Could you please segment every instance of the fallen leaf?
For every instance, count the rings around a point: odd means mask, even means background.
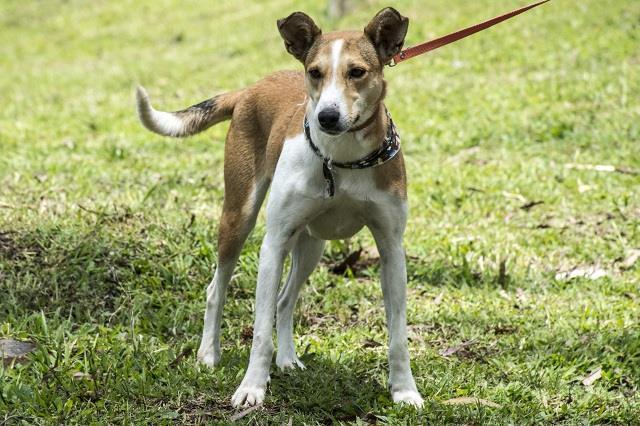
[[[448,357],[455,354],[460,351],[476,343],[476,339],[474,339],[463,342],[459,345],[447,348],[439,351],[439,354],[444,357]]]
[[[35,350],[36,346],[35,343],[28,341],[19,341],[11,339],[0,339],[0,356],[2,359],[5,366],[9,365],[14,361],[19,363],[25,361],[25,356],[29,353]]]
[[[364,247],[362,255],[366,258],[370,260],[374,260],[376,261],[379,259],[380,255],[378,250],[376,246],[374,246]]]
[[[640,249],[632,249],[629,253],[625,260],[622,262],[621,267],[623,270],[631,269],[636,262],[640,259]]]
[[[626,174],[635,176],[639,174],[640,174],[640,171],[631,169],[626,167],[617,167],[615,171],[624,174]]]
[[[230,417],[230,421],[234,422],[241,419],[254,411],[255,411],[262,407],[262,404],[258,404],[253,406],[239,412]]]
[[[522,288],[518,287],[516,290],[516,297],[521,304],[526,304],[527,302],[527,297],[525,292]]]
[[[611,165],[599,165],[585,164],[569,163],[565,164],[565,168],[569,169],[584,170],[592,170],[602,172],[616,172],[624,174],[635,175],[639,174],[639,171],[630,169],[626,167],[618,167]]]
[[[494,408],[501,408],[501,405],[491,401],[483,399],[472,397],[456,397],[458,398],[453,398],[442,402],[443,404],[448,405],[482,405]]]
[[[71,376],[76,380],[80,380],[88,378],[92,377],[91,376],[90,374],[82,372],[76,372]]]
[[[569,163],[565,164],[565,168],[569,169],[584,170],[591,170],[605,172],[616,172],[616,167],[612,165],[599,165],[585,164]]]
[[[540,200],[538,201],[530,201],[520,206],[520,209],[527,211],[538,205],[543,204],[544,204],[544,201]]]
[[[174,411],[167,411],[161,414],[161,418],[164,419],[171,420],[176,419],[181,416],[180,415],[178,412]]]
[[[501,289],[498,293],[503,299],[508,300],[510,301],[511,299],[510,295],[503,289]]]
[[[583,267],[577,267],[569,271],[560,272],[555,275],[555,280],[570,280],[574,278],[584,278],[594,280],[607,276],[608,272],[594,265]]]
[[[474,187],[469,186],[465,188],[471,192],[483,193],[486,192],[482,189]]]
[[[376,341],[369,339],[367,339],[363,341],[362,346],[364,348],[373,348],[382,346],[382,344]]]
[[[596,185],[592,185],[580,184],[578,187],[578,192],[580,193],[584,193],[590,191],[594,189],[598,189]]]
[[[476,154],[480,151],[480,147],[478,146],[474,146],[472,147],[460,150],[459,152],[452,156],[448,158],[448,162],[449,161],[456,163],[467,159],[472,156]]]
[[[444,293],[442,290],[435,298],[433,302],[435,306],[436,305],[440,305],[442,302],[444,297]]]
[[[368,247],[364,248],[360,247],[358,249],[350,253],[341,261],[330,266],[329,269],[332,273],[339,275],[344,275],[349,271],[355,274],[369,267],[378,263],[379,257],[379,253],[376,247]]]
[[[527,200],[524,196],[520,195],[522,194],[513,193],[505,191],[502,191],[502,194],[505,198],[509,198],[516,199],[521,202],[526,204]]]
[[[582,380],[582,384],[585,386],[592,386],[594,383],[596,381],[602,377],[602,370],[601,368],[597,368],[597,369],[587,376]]]
[[[546,223],[540,223],[533,228],[536,229],[549,229],[553,227],[550,224]]]

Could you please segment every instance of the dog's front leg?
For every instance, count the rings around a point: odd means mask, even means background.
[[[406,213],[405,209],[388,206],[379,215],[374,225],[370,227],[379,250],[381,263],[381,280],[389,337],[389,385],[393,400],[398,403],[407,403],[420,408],[423,404],[423,400],[418,391],[411,371],[406,332],[406,284],[407,280],[404,248],[402,242]]]
[[[252,346],[248,368],[242,381],[232,398],[233,407],[256,405],[264,400],[267,384],[269,380],[269,372],[274,348],[272,340],[272,335],[278,288],[281,279],[283,268],[283,263],[293,240],[294,232],[288,232],[286,236],[279,232],[267,232],[261,246],[256,294],[255,317]]]
[[[321,258],[325,242],[315,238],[303,230],[297,240],[292,252],[289,276],[278,297],[277,308],[277,319],[276,323],[278,343],[276,365],[282,370],[298,367],[304,369],[304,365],[296,355],[293,333],[293,315],[295,306],[298,299],[300,290]]]

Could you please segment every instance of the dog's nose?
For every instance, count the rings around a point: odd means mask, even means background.
[[[337,109],[327,108],[319,112],[318,116],[318,120],[320,124],[323,128],[332,130],[336,128],[340,117],[340,113]]]

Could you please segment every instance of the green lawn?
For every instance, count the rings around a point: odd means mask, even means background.
[[[414,376],[426,402],[423,411],[394,406],[387,391],[386,329],[376,262],[365,259],[346,277],[330,272],[350,248],[334,242],[304,291],[296,315],[297,347],[308,370],[282,373],[275,369],[264,406],[239,420],[256,424],[313,424],[385,422],[392,424],[638,424],[640,420],[640,263],[628,260],[640,243],[640,1],[557,0],[495,28],[387,71],[389,108],[401,131],[409,178],[410,218],[406,235],[409,280],[408,321]],[[227,423],[235,413],[229,399],[244,374],[250,346],[258,250],[264,230],[262,219],[246,245],[225,306],[222,365],[214,371],[195,364],[206,291],[216,259],[216,229],[222,203],[223,143],[227,122],[196,137],[178,141],[151,134],[137,122],[132,91],[138,82],[146,86],[159,109],[180,109],[223,91],[245,86],[276,69],[301,67],[284,49],[274,21],[299,8],[312,15],[323,29],[362,28],[385,1],[359,2],[341,22],[327,20],[323,2],[247,1],[0,1],[0,338],[36,341],[37,347],[25,363],[0,367],[0,424],[179,423]],[[528,3],[516,0],[402,0],[392,4],[411,19],[408,46]],[[499,405],[448,405],[443,402],[458,397],[481,398]],[[351,249],[373,245],[366,231],[350,241]],[[607,275],[593,279],[575,268],[592,268]],[[582,380],[599,368],[602,376],[588,387]]]

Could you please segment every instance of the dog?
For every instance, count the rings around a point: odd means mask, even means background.
[[[308,15],[298,11],[276,23],[288,52],[304,65],[304,72],[285,71],[277,72],[244,89],[222,94],[178,112],[164,112],[153,109],[144,88],[138,87],[136,95],[139,118],[147,129],[162,135],[180,137],[196,134],[221,121],[231,119],[225,145],[224,177],[225,194],[218,238],[218,262],[213,279],[208,287],[203,335],[197,356],[201,363],[214,367],[220,360],[220,328],[227,287],[244,243],[254,225],[268,188],[271,188],[266,210],[266,231],[260,250],[253,340],[246,374],[231,400],[234,407],[258,405],[264,401],[274,349],[272,334],[275,319],[277,332],[277,366],[282,369],[305,367],[296,354],[293,338],[293,313],[301,288],[321,258],[325,241],[349,238],[365,226],[371,231],[380,254],[382,290],[389,333],[389,387],[394,402],[421,407],[423,403],[411,372],[406,331],[406,270],[403,237],[407,216],[406,174],[398,134],[383,101],[387,90],[383,69],[402,48],[408,27],[408,19],[391,7],[379,11],[363,30],[323,33]],[[291,267],[285,284],[278,293],[285,259],[291,253]]]

